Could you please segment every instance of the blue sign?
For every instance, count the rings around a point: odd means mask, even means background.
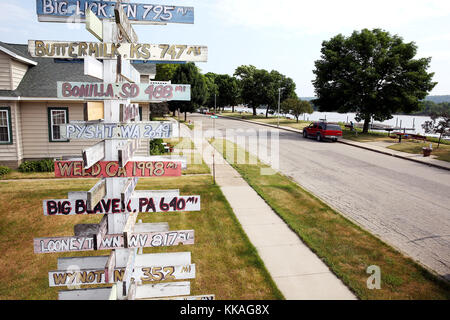
[[[50,22],[83,22],[85,19],[85,12],[88,7],[100,19],[113,19],[115,2],[107,1],[83,0],[36,0],[37,15],[39,16],[39,21]],[[131,23],[151,24],[154,23],[179,23],[194,24],[194,7],[187,7],[168,5],[142,4],[130,3],[121,3]]]

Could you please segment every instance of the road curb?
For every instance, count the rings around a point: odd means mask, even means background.
[[[407,160],[436,168],[445,170],[450,171],[450,168],[436,164],[428,163],[418,160],[392,153],[371,148],[350,143],[341,140],[337,142],[344,144],[355,147],[387,155],[395,157],[400,159]],[[260,125],[270,127],[277,129],[288,131],[301,134],[302,132],[298,130],[294,129],[290,129],[285,127],[278,127],[273,125],[261,123],[254,121],[225,116],[219,115],[217,116],[228,119],[246,122]]]

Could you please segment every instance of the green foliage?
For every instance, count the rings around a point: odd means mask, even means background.
[[[157,64],[156,67],[157,72],[155,77],[155,81],[166,81],[171,80],[175,72],[179,65],[177,64]]]
[[[165,153],[164,145],[161,143],[163,143],[163,139],[153,139],[151,140],[150,141],[150,155],[160,155]]]
[[[367,132],[371,118],[377,121],[382,121],[392,118],[392,114],[400,112],[410,113],[419,109],[419,101],[424,99],[437,83],[431,81],[434,73],[427,73],[431,58],[413,59],[418,49],[414,42],[404,43],[402,38],[396,35],[392,36],[387,32],[379,29],[369,30],[364,28],[361,32],[354,31],[350,37],[345,37],[340,34],[322,43],[321,59],[316,61],[314,73],[316,77],[313,82],[317,98],[312,102],[319,106],[320,111],[356,112],[358,118],[365,120],[363,132]]]
[[[198,108],[204,105],[208,98],[207,94],[208,94],[206,82],[205,77],[201,74],[199,70],[194,63],[186,63],[179,66],[176,70],[171,79],[172,83],[179,84],[191,84],[191,101],[169,101],[169,110],[174,111],[180,109],[181,112],[194,112]]]
[[[53,172],[54,170],[54,163],[53,159],[41,159],[43,160],[29,161],[25,161],[19,166],[18,170],[21,172]]]
[[[267,105],[266,116],[269,112],[269,110],[276,110],[278,107],[278,100],[282,101],[288,98],[297,98],[295,91],[296,86],[294,81],[290,78],[282,74],[275,70],[269,71],[262,69],[258,69],[252,65],[246,66],[245,65],[238,67],[235,71],[234,76],[238,78],[241,94],[241,101],[253,109],[253,114],[256,115],[256,108],[261,105]],[[279,91],[280,87],[284,90]]]
[[[11,172],[11,169],[8,167],[4,166],[0,166],[0,177],[7,174]]]
[[[281,110],[286,113],[290,113],[291,114],[296,118],[297,122],[300,115],[306,113],[310,114],[314,112],[314,111],[311,104],[307,101],[301,100],[297,98],[287,98],[281,105]]]
[[[426,115],[428,116],[432,114],[436,114],[443,113],[445,112],[450,113],[450,103],[446,102],[436,103],[430,100],[420,101],[420,110],[416,112],[412,113],[415,115]]]

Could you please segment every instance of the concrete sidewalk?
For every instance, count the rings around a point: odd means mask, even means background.
[[[214,153],[215,165],[215,173],[216,182],[220,187],[252,244],[256,247],[258,253],[279,289],[287,300],[353,300],[357,298],[299,238],[269,206],[225,160],[203,137],[200,142],[194,140],[190,130],[183,124],[181,130],[181,137],[190,137],[194,143],[196,148],[203,156],[204,160],[212,170],[212,157]]]
[[[364,149],[371,151],[380,153],[415,162],[445,170],[450,170],[450,162],[435,159],[432,157],[425,157],[421,154],[414,154],[398,151],[375,145],[370,143],[360,142],[344,139],[342,139],[337,142]],[[297,133],[302,134],[302,131],[291,127],[279,126],[263,123],[255,121],[219,115],[218,116],[228,119],[247,122],[260,125],[282,130],[289,131]]]

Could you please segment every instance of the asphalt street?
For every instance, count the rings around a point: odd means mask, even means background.
[[[450,172],[386,155],[338,143],[316,141],[312,139],[305,139],[299,134],[282,130],[273,129],[245,122],[221,118],[213,120],[207,115],[193,114],[187,117],[196,124],[196,130],[202,129],[206,135],[213,136],[213,122],[218,136],[228,134],[227,138],[233,140],[253,153],[259,152],[271,154],[271,146],[278,150],[279,164],[275,163],[275,169],[286,175],[354,222],[428,268],[450,280]],[[266,132],[272,130],[278,131],[279,144],[272,144],[271,135]],[[268,135],[269,139],[248,139],[256,133],[263,137]],[[256,151],[256,140],[259,151]]]

